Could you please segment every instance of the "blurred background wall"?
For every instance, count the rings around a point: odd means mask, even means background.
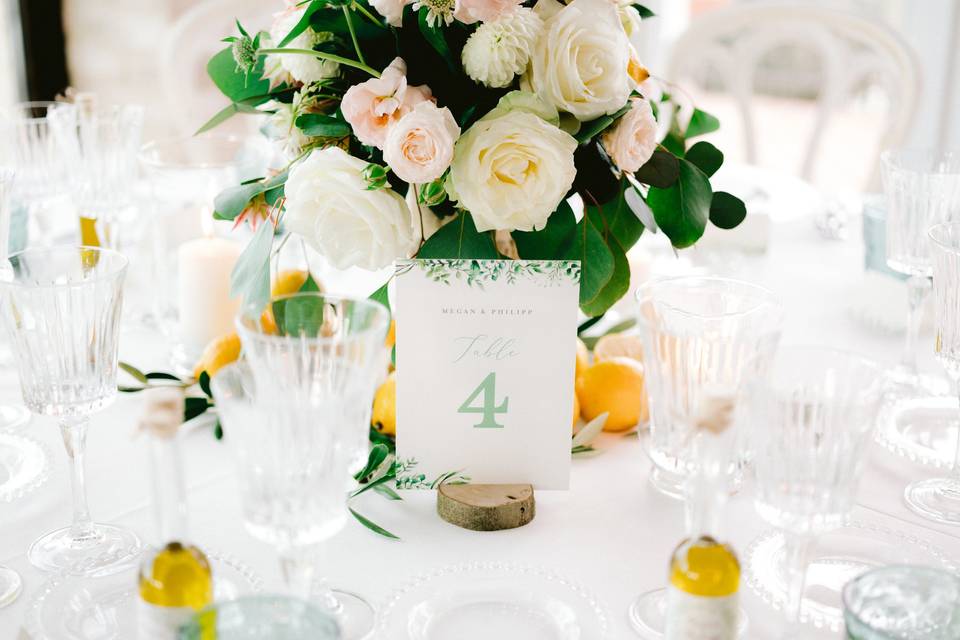
[[[143,103],[148,112],[146,139],[193,130],[222,105],[205,76],[203,61],[220,46],[219,38],[231,33],[234,14],[246,19],[245,26],[268,27],[271,13],[283,5],[279,0],[0,0],[0,107],[25,99],[50,99],[68,83],[77,90],[98,92],[106,101]],[[923,85],[917,112],[910,127],[909,146],[960,148],[960,0],[795,0],[794,4],[820,5],[857,14],[886,24],[912,48],[920,64]],[[766,59],[756,78],[758,138],[758,164],[795,173],[798,150],[814,125],[811,106],[816,96],[819,62],[787,47]],[[876,154],[871,137],[883,122],[884,101],[868,88],[840,113],[825,137],[826,153],[813,181],[828,189],[859,189],[864,185],[865,168]],[[645,0],[659,17],[646,22],[637,43],[641,54],[654,76],[664,74],[674,40],[696,19],[710,11],[736,4],[771,2],[767,0]],[[699,106],[720,116],[724,126],[718,136],[730,160],[743,160],[744,150],[734,108],[727,96],[708,87],[692,94]],[[843,161],[830,162],[832,148]],[[851,148],[866,161],[849,158]],[[63,75],[56,69],[58,58],[62,60]]]

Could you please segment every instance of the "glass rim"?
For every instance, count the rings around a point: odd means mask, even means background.
[[[308,297],[319,298],[336,302],[350,302],[374,310],[381,316],[380,321],[371,326],[344,337],[332,337],[317,336],[313,337],[297,336],[285,336],[266,333],[262,331],[261,317],[266,307],[258,311],[249,310],[241,311],[235,318],[234,323],[239,333],[250,337],[256,340],[278,343],[289,341],[292,337],[313,344],[333,344],[358,341],[380,332],[385,337],[389,329],[391,314],[388,308],[380,302],[366,298],[328,294],[317,291],[305,291],[269,297],[268,305],[276,301]]]
[[[804,344],[782,344],[778,346],[772,357],[771,362],[775,363],[777,359],[782,353],[787,352],[803,354],[804,353],[826,355],[841,356],[848,359],[852,362],[856,362],[862,365],[878,374],[882,374],[884,370],[882,366],[875,360],[859,352],[842,348],[819,344]]]
[[[913,572],[920,571],[936,574],[943,577],[952,578],[960,588],[960,577],[949,571],[939,567],[923,565],[899,564],[894,564],[875,567],[864,572],[847,582],[841,590],[841,601],[843,606],[844,614],[853,617],[857,622],[873,631],[888,631],[886,630],[876,630],[863,620],[859,612],[853,609],[850,602],[854,590],[862,580],[874,574],[882,572],[890,572],[896,570],[908,570]]]
[[[783,313],[783,305],[778,296],[770,289],[764,286],[744,280],[720,276],[706,275],[683,275],[658,278],[649,281],[638,287],[634,295],[637,306],[642,305],[653,299],[653,289],[664,285],[698,281],[731,284],[752,290],[767,300],[759,302],[748,309],[742,311],[714,314],[704,314],[688,311],[669,303],[663,302],[664,306],[681,315],[693,318],[719,319],[750,315],[767,306],[777,307]],[[646,326],[648,323],[641,313],[636,321]]]
[[[13,125],[24,123],[32,123],[46,120],[49,109],[54,106],[65,105],[75,109],[76,107],[73,103],[50,100],[34,100],[17,102],[5,108],[0,109],[0,113],[7,116],[8,124]],[[27,116],[22,113],[28,109],[44,109],[45,114],[42,116]]]
[[[0,275],[0,287],[39,289],[63,289],[83,286],[97,282],[101,282],[115,278],[125,272],[129,265],[129,258],[114,249],[84,245],[55,245],[51,247],[43,248],[36,247],[24,249],[11,254],[5,260],[9,263],[14,259],[23,256],[49,254],[70,251],[78,253],[85,251],[91,251],[104,256],[109,256],[113,258],[119,258],[120,262],[119,266],[105,273],[101,273],[90,279],[80,282],[50,283],[46,284],[26,283],[15,280],[8,280]]]
[[[902,148],[892,148],[884,149],[880,154],[880,161],[882,166],[889,169],[894,169],[905,172],[920,174],[928,172],[908,167],[897,161],[898,158],[903,158],[908,156],[924,154],[934,158],[940,158],[951,157],[960,160],[960,149],[954,150],[955,149],[938,150],[931,147],[906,147]],[[956,170],[952,171],[937,172],[936,175],[951,176],[960,176],[960,167]]]
[[[208,132],[200,136],[170,136],[149,140],[141,146],[138,152],[138,160],[151,168],[201,169],[225,169],[236,163],[234,159],[217,162],[193,162],[189,161],[169,162],[153,160],[147,156],[152,151],[158,150],[162,145],[176,142],[207,141],[218,140],[222,142],[251,142],[257,145],[261,142],[260,138],[231,133],[213,132]],[[261,143],[262,148],[266,149],[266,145]]]
[[[956,253],[960,253],[960,221],[946,221],[932,225],[927,231],[927,236],[929,240],[941,248],[948,251]],[[954,228],[958,230],[956,242],[952,243],[946,242],[938,236],[938,231]]]

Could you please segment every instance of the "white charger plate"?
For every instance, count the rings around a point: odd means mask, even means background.
[[[605,607],[585,588],[544,568],[508,563],[489,562],[454,565],[421,574],[396,591],[383,608],[379,617],[377,638],[384,640],[486,640],[493,638],[522,638],[526,640],[603,640],[609,637],[609,623]]]

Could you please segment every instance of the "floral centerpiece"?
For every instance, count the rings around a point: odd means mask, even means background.
[[[264,133],[276,141],[287,163],[271,175],[230,188],[216,198],[215,217],[261,224],[234,271],[233,289],[255,305],[265,305],[269,295],[271,249],[278,226],[299,236],[337,268],[381,269],[402,258],[581,260],[580,307],[587,316],[599,316],[628,291],[630,279],[626,253],[646,230],[663,232],[677,249],[693,245],[710,225],[731,229],[743,220],[746,208],[735,196],[711,189],[710,178],[724,160],[721,152],[707,141],[690,141],[717,128],[717,119],[701,110],[680,108],[663,83],[649,77],[631,41],[651,12],[626,0],[537,0],[289,0],[268,30],[252,34],[242,27],[208,63],[209,75],[231,103],[201,128],[202,132],[241,112],[262,116]],[[386,302],[386,284],[372,296]],[[571,206],[575,194],[583,205]]]

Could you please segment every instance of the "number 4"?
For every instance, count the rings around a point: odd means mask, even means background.
[[[500,405],[496,407],[495,394],[496,374],[492,371],[469,396],[459,408],[458,413],[478,413],[483,414],[483,420],[473,427],[478,428],[503,428],[504,426],[496,422],[495,413],[507,413],[509,398],[505,397]],[[483,398],[480,406],[471,406],[482,392]]]

